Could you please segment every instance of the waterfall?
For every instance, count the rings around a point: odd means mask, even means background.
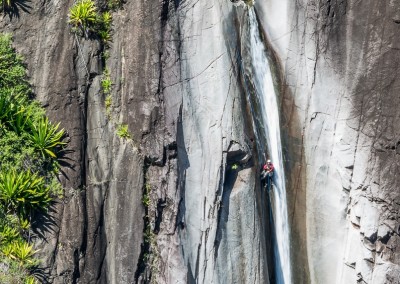
[[[268,152],[275,167],[274,180],[274,187],[270,194],[275,227],[276,241],[274,245],[275,261],[276,283],[283,283],[287,284],[292,282],[290,258],[289,229],[287,207],[284,169],[283,164],[281,140],[280,130],[279,115],[276,90],[274,84],[267,51],[261,38],[255,11],[249,8],[250,40],[250,54],[252,66],[253,82],[260,106],[260,113],[262,117],[262,123],[267,141]]]

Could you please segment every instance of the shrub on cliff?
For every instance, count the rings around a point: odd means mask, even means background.
[[[28,171],[17,172],[14,170],[9,170],[0,172],[0,205],[7,214],[15,214],[26,220],[29,216],[30,212],[47,208],[51,199],[49,195],[49,189],[45,184],[43,177],[41,177]]]
[[[67,143],[61,141],[64,135],[64,129],[59,129],[59,122],[56,126],[50,123],[47,117],[43,117],[37,121],[30,123],[30,129],[29,138],[35,148],[39,150],[43,157],[48,156],[52,158],[56,158],[58,150]]]
[[[107,47],[111,40],[111,36],[112,16],[109,10],[98,11],[98,10],[93,0],[80,0],[73,5],[70,9],[69,18],[68,22],[72,27],[72,32],[81,36],[87,37],[91,36],[100,40]],[[108,5],[107,8],[112,9]],[[123,3],[118,1],[117,1],[119,3]]]
[[[26,79],[26,73],[25,68],[23,62],[23,58],[16,53],[14,51],[11,44],[12,39],[10,34],[0,34],[0,93],[15,96],[30,94],[30,89],[28,81]]]
[[[64,130],[59,128],[58,124],[52,124],[44,114],[43,108],[32,99],[33,95],[26,76],[26,72],[22,57],[18,55],[12,47],[12,40],[10,35],[0,33],[0,172],[0,283],[38,283],[30,274],[32,267],[38,264],[34,257],[34,251],[29,237],[30,221],[36,211],[46,211],[46,210],[55,194],[60,195],[58,191],[61,186],[57,180],[57,155],[64,145],[63,138]],[[58,192],[52,192],[54,188]]]
[[[73,5],[70,10],[69,17],[69,23],[77,30],[81,29],[86,36],[88,31],[95,26],[98,15],[97,14],[97,9],[93,0],[80,0]]]

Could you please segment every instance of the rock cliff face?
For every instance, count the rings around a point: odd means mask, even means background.
[[[266,1],[258,3],[264,26],[283,63],[286,91],[282,97],[282,110],[286,147],[287,169],[290,175],[288,192],[292,229],[292,247],[295,271],[299,283],[400,283],[399,203],[400,199],[399,180],[399,126],[397,122],[400,117],[397,73],[399,69],[397,38],[400,34],[398,5],[393,1],[343,1]],[[275,11],[281,11],[280,18],[276,17]]]
[[[35,92],[52,119],[61,122],[68,132],[69,145],[60,176],[65,189],[65,198],[54,205],[48,216],[38,218],[34,230],[44,270],[50,283],[143,283],[152,280],[157,283],[266,283],[273,282],[271,239],[267,198],[260,188],[258,177],[258,153],[253,120],[244,81],[242,59],[246,37],[247,9],[224,0],[174,1],[127,1],[122,9],[113,13],[113,39],[107,60],[102,59],[103,49],[97,41],[74,37],[67,24],[68,10],[74,1],[41,1],[22,6],[13,14],[1,16],[0,31],[12,32],[16,49],[24,55]],[[400,283],[400,197],[399,182],[400,126],[396,123],[400,117],[397,73],[400,67],[398,42],[400,15],[396,1],[305,1],[264,0],[257,3],[256,8],[270,44],[275,51],[282,67],[276,77],[281,77],[281,106],[290,220],[294,283]],[[100,83],[105,64],[110,71],[113,84],[112,105],[108,115]],[[119,124],[127,124],[132,139],[122,140],[116,133]],[[143,203],[143,194],[151,198]]]
[[[24,55],[35,92],[52,119],[61,122],[68,132],[69,146],[60,177],[66,190],[64,199],[59,201],[49,214],[36,222],[37,246],[48,281],[54,283],[128,283],[153,281],[157,283],[234,283],[241,282],[268,283],[271,276],[268,271],[270,243],[269,218],[265,196],[261,197],[258,175],[258,163],[252,128],[252,117],[248,110],[239,67],[241,32],[241,18],[245,17],[245,10],[225,1],[128,1],[122,9],[113,14],[113,39],[107,61],[101,59],[102,48],[97,41],[75,37],[67,24],[68,9],[74,2],[38,1],[12,15],[2,15],[0,29],[13,34],[15,48]],[[113,84],[111,111],[108,115],[100,84],[105,63],[110,71]],[[131,140],[123,140],[115,134],[119,124],[128,124]],[[141,201],[146,191],[151,199],[144,207]]]

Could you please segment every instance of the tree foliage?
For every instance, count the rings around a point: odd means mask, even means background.
[[[54,170],[60,152],[66,144],[63,140],[65,132],[59,125],[51,123],[45,115],[43,108],[33,100],[33,94],[27,79],[23,58],[16,53],[12,46],[12,39],[10,35],[0,33],[0,174],[0,283],[25,283],[29,284],[38,283],[29,271],[38,263],[34,258],[35,252],[29,238],[30,222],[35,213],[40,211],[45,212],[52,200],[52,188],[56,188],[58,196],[60,186]]]

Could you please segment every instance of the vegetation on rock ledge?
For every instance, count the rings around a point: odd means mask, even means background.
[[[80,0],[75,3],[70,9],[68,22],[72,27],[72,31],[78,35],[87,37],[92,36],[92,37],[100,39],[103,44],[107,46],[111,40],[112,24],[112,16],[110,11],[116,9],[122,5],[122,1],[108,1],[106,7],[102,7],[98,8],[93,0]]]
[[[35,251],[30,239],[30,221],[37,211],[45,212],[52,201],[52,197],[59,194],[60,185],[57,179],[58,164],[57,160],[65,144],[62,140],[64,135],[64,130],[53,124],[48,120],[39,104],[33,100],[33,95],[29,84],[26,78],[26,71],[21,57],[17,55],[12,46],[11,36],[6,34],[0,34],[0,154],[2,158],[0,162],[0,283],[38,283],[30,273],[39,263],[34,258]]]

